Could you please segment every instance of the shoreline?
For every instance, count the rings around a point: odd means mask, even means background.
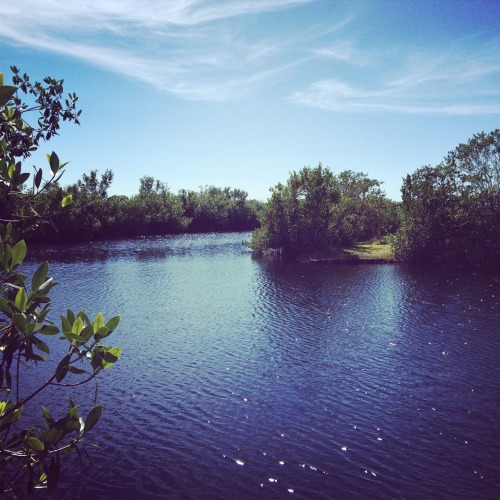
[[[395,257],[390,244],[386,241],[380,242],[369,242],[359,243],[351,247],[339,249],[334,249],[330,252],[326,252],[319,255],[309,255],[299,259],[305,262],[315,264],[394,264],[402,262]]]
[[[374,257],[370,258],[368,257],[362,258],[334,257],[325,257],[323,258],[312,258],[304,259],[303,262],[313,264],[347,264],[351,265],[370,264],[399,264],[402,262],[394,258],[378,258]]]

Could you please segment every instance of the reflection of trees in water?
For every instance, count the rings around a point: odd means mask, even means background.
[[[99,262],[121,260],[136,260],[140,261],[163,260],[175,256],[203,256],[207,257],[219,254],[222,251],[226,252],[230,246],[232,252],[237,253],[248,251],[240,242],[248,238],[249,232],[242,233],[213,233],[143,237],[138,238],[68,245],[31,245],[26,262],[42,262],[48,260],[54,263],[70,264],[76,262]]]
[[[49,246],[44,246],[34,245],[30,246],[29,252],[27,257],[27,261],[49,261],[53,263],[94,262],[105,261],[110,257],[109,249],[101,245],[90,245]]]

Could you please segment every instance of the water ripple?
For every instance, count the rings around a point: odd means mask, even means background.
[[[112,342],[124,348],[123,358],[102,379],[99,390],[105,405],[103,419],[92,437],[104,447],[95,453],[92,483],[76,475],[63,486],[72,497],[127,498],[285,498],[359,498],[416,497],[493,498],[500,485],[496,472],[500,459],[500,451],[495,445],[500,429],[498,413],[500,339],[498,333],[500,284],[497,277],[420,271],[402,266],[318,266],[254,260],[240,244],[248,234],[218,235],[210,234],[120,241],[34,251],[26,269],[47,258],[53,262],[51,272],[63,283],[54,290],[54,310],[82,307],[95,314],[97,306],[107,315],[122,314],[122,323]],[[88,405],[91,390],[81,392]]]

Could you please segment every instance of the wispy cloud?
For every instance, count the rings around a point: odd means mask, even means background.
[[[324,61],[337,61],[356,66],[364,66],[369,64],[369,54],[365,51],[357,49],[353,43],[345,40],[336,40],[327,45],[311,50],[313,56],[326,60]]]
[[[325,78],[311,83],[291,94],[290,100],[296,103],[332,111],[347,112],[387,111],[416,114],[435,114],[458,115],[491,114],[500,113],[500,43],[479,47],[472,53],[461,47],[446,52],[440,55],[421,53],[400,54],[398,58],[391,60],[392,68],[381,68],[375,72],[373,68],[363,69],[351,79]],[[337,54],[334,50],[330,56],[334,59],[351,61],[352,59],[348,49]],[[318,56],[329,57],[330,53],[326,50],[318,52]]]
[[[183,99],[220,101],[240,98],[262,90],[277,88],[294,103],[334,111],[386,111],[417,114],[430,113],[453,115],[500,112],[500,38],[487,40],[468,38],[457,40],[444,49],[431,46],[417,50],[410,42],[403,47],[391,40],[384,45],[371,38],[358,18],[359,12],[349,8],[350,3],[309,0],[95,0],[18,0],[2,2],[2,21],[0,25],[0,40],[43,51],[60,54],[137,80]]]
[[[62,0],[18,0],[2,6],[2,22],[0,26],[0,37],[13,43],[68,56],[143,81],[160,89],[187,99],[223,100],[236,98],[275,79],[291,65],[290,61],[279,59],[283,44],[278,33],[273,36],[257,37],[240,29],[239,20],[276,11],[290,9],[312,0],[173,0],[105,0],[98,2],[87,0],[72,1]],[[15,19],[23,19],[23,30],[19,29]]]
[[[111,29],[114,25],[119,32],[124,23],[136,26],[149,27],[164,27],[170,25],[185,26],[198,25],[223,19],[283,9],[312,2],[309,0],[171,0],[167,1],[159,0],[103,0],[99,2],[92,0],[18,0],[14,2],[7,2],[1,7],[6,20],[10,20],[16,16],[25,22],[39,26],[51,26],[59,29],[76,27],[80,29],[84,26],[95,28]]]

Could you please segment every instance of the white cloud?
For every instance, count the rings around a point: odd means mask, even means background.
[[[327,60],[344,62],[356,66],[363,66],[367,65],[369,61],[368,54],[365,52],[355,48],[354,43],[342,40],[340,41],[336,41],[326,46],[321,47],[312,51],[313,54],[328,61]]]
[[[326,110],[346,112],[353,111],[387,111],[416,114],[472,115],[477,114],[495,114],[500,112],[500,50],[493,50],[490,45],[476,47],[475,53],[468,53],[462,46],[441,55],[418,53],[408,55],[402,54],[400,58],[391,60],[392,68],[379,68],[377,72],[370,68],[363,70],[350,80],[346,79],[328,78],[312,82],[303,89],[295,91],[289,98],[293,102]],[[329,56],[326,51],[320,55]]]
[[[238,28],[235,19],[295,7],[313,0],[160,0],[103,0],[99,2],[92,0],[18,0],[2,6],[2,22],[0,26],[0,36],[11,42],[40,50],[62,54],[143,81],[160,89],[187,99],[227,100],[240,96],[277,78],[279,73],[289,67],[290,63],[279,59],[283,43],[278,32],[263,39]],[[16,19],[23,19],[23,29],[19,29]]]
[[[292,102],[333,111],[365,111],[386,110],[408,113],[468,114],[500,112],[500,42],[475,39],[458,40],[440,53],[439,48],[417,51],[408,46],[401,48],[362,43],[363,33],[357,40],[349,30],[357,21],[352,15],[341,15],[335,4],[308,0],[100,0],[17,0],[2,2],[2,21],[0,25],[0,38],[10,43],[59,54],[138,80],[184,99],[209,100],[226,100],[239,98],[280,83],[298,89],[289,96]],[[310,4],[308,23],[299,16],[285,18],[285,14],[306,4]],[[324,19],[313,14],[320,3],[328,16]]]
[[[151,28],[155,27],[196,25],[223,19],[282,9],[311,2],[311,0],[170,0],[102,0],[98,2],[94,0],[17,0],[13,2],[7,2],[2,6],[4,21],[23,19],[23,23],[39,26],[52,27],[62,29],[75,27],[79,29],[92,28],[112,29],[115,24],[119,29],[124,24]]]

